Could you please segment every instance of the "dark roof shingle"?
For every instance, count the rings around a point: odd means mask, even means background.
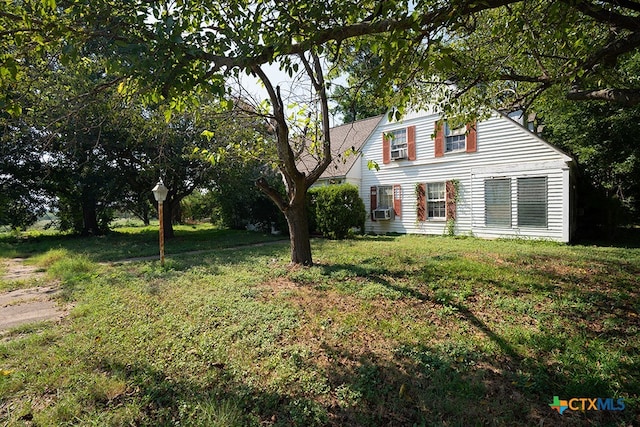
[[[381,115],[334,127],[330,129],[332,160],[331,164],[327,168],[321,176],[321,179],[325,178],[344,177],[351,169],[356,161],[359,157],[359,152],[363,145],[374,130],[383,116]],[[308,172],[314,168],[318,160],[318,156],[312,153],[307,148],[298,160],[298,165],[301,170]],[[350,154],[345,154],[348,150]]]

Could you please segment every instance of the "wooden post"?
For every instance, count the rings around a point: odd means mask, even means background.
[[[158,204],[159,227],[159,234],[160,256],[160,262],[162,267],[164,267],[164,262],[165,258],[164,253],[164,228],[163,207],[164,201],[159,201]]]

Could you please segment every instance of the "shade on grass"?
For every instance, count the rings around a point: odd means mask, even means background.
[[[0,393],[9,425],[18,425],[28,417],[43,425],[86,424],[117,425],[456,425],[628,425],[638,421],[640,359],[638,274],[640,270],[640,249],[561,245],[547,242],[505,241],[409,236],[369,236],[346,241],[313,241],[317,265],[309,268],[288,268],[288,243],[171,257],[163,270],[156,261],[96,266],[89,275],[83,268],[62,268],[57,260],[47,267],[51,274],[62,279],[68,298],[76,303],[71,315],[63,324],[39,326],[11,334],[0,346],[3,373],[0,377]],[[625,398],[625,411],[565,411],[562,417],[548,406],[556,395],[564,398],[588,396]],[[105,257],[98,248],[82,262]]]

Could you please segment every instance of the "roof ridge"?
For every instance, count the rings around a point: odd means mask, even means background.
[[[361,119],[335,126],[329,129],[334,129],[339,128],[344,126],[353,125],[357,123],[358,123],[369,120],[378,119],[382,118],[386,113],[384,113],[379,115]]]

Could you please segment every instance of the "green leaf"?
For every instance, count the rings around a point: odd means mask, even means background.
[[[13,117],[17,117],[21,115],[22,113],[22,108],[20,104],[16,103],[10,103],[7,107],[6,109],[7,113],[11,115]]]
[[[201,136],[205,137],[209,141],[211,141],[214,136],[214,132],[208,130],[204,130],[203,132],[202,130]]]

